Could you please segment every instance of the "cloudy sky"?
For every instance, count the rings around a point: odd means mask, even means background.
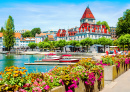
[[[15,30],[19,30],[26,29],[30,30],[36,27],[40,27],[42,31],[50,30],[52,29],[57,31],[60,27],[62,29],[66,28],[65,29],[71,28],[77,26],[79,27],[80,25],[80,19],[82,16],[87,6],[89,5],[89,7],[97,21],[107,21],[110,27],[111,26],[116,26],[119,17],[123,16],[123,12],[127,9],[130,9],[130,1],[128,0],[105,0],[0,0],[0,27],[5,27],[5,23],[8,18],[9,14],[10,15],[13,17],[15,26]]]

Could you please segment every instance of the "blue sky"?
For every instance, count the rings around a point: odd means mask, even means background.
[[[80,25],[80,19],[82,16],[88,4],[93,14],[96,19],[96,21],[107,21],[110,27],[111,26],[116,26],[119,17],[123,16],[123,12],[127,9],[130,9],[130,1],[128,0],[121,1],[121,0],[98,0],[0,0],[0,27],[5,26],[5,23],[9,15],[10,15],[13,17],[15,26],[15,30],[19,30],[26,29],[30,30],[36,27],[40,27],[42,31],[50,30],[52,29],[57,31],[60,27],[62,29],[66,28],[65,29],[71,28],[77,26],[79,27]]]

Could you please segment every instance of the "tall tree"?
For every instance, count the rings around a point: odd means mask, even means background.
[[[39,34],[41,33],[41,29],[39,28],[33,28],[31,31],[33,37],[35,37],[36,33]]]
[[[3,32],[4,30],[4,28],[2,26],[0,32]]]
[[[3,38],[4,44],[8,51],[10,51],[11,47],[13,47],[15,42],[14,36],[15,37],[14,29],[15,29],[14,25],[14,21],[12,17],[13,16],[9,16],[9,17],[6,24],[6,28],[3,32]]]
[[[27,31],[24,33],[22,33],[23,38],[29,37],[33,37],[32,33],[30,32],[32,31]]]
[[[128,34],[126,33],[130,34],[130,9],[128,9],[123,13],[123,17],[120,17],[118,20],[117,26],[116,29],[116,34],[119,38],[122,34]]]

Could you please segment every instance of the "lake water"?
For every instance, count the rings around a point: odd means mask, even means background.
[[[44,55],[19,55],[9,54],[11,55],[0,54],[0,71],[2,71],[6,68],[4,67],[10,66],[14,66],[12,65],[19,67],[26,67],[26,69],[27,69],[29,73],[34,72],[47,72],[51,69],[55,67],[55,65],[24,65],[24,63],[30,63],[28,62],[33,63],[34,63],[35,60],[40,60],[44,58]]]

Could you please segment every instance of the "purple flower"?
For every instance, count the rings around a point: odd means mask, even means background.
[[[44,88],[46,90],[48,90],[50,88],[47,84]]]

